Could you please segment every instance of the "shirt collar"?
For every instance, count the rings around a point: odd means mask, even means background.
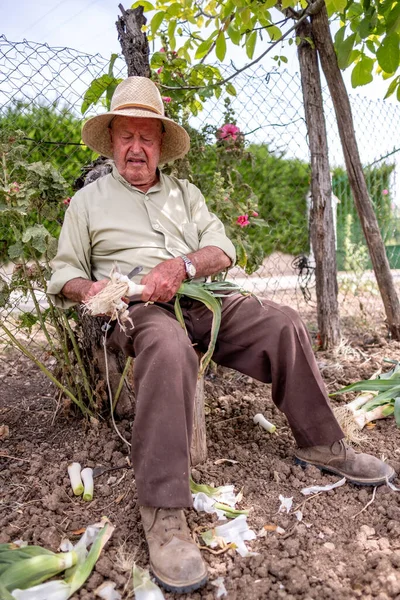
[[[114,163],[113,165],[112,172],[112,176],[130,190],[136,191],[144,195],[147,194],[159,191],[162,189],[164,175],[158,168],[157,171],[159,177],[159,181],[149,189],[146,193],[136,187],[128,182],[119,172]]]

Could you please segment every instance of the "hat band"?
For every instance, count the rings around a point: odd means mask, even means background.
[[[151,107],[148,105],[139,104],[135,103],[136,104],[128,103],[130,104],[126,104],[120,105],[114,108],[112,108],[112,111],[115,111],[127,108],[139,108],[147,110],[151,112],[153,112],[160,115],[164,115],[158,109]]]

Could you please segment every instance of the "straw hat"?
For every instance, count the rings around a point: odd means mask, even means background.
[[[90,118],[84,125],[82,131],[82,141],[89,147],[103,156],[113,158],[109,127],[112,120],[115,116],[122,116],[158,119],[162,121],[165,129],[161,150],[160,163],[166,163],[183,156],[188,152],[190,145],[190,139],[184,128],[165,116],[163,101],[157,87],[149,78],[132,76],[121,82],[116,88],[111,101],[111,110],[104,114]]]

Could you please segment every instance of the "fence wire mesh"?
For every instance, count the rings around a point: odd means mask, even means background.
[[[245,136],[248,147],[257,151],[252,174],[260,200],[262,214],[269,226],[265,242],[266,257],[261,267],[250,277],[236,267],[229,275],[246,288],[279,302],[291,305],[315,328],[316,316],[315,277],[308,233],[309,181],[309,151],[299,75],[279,70],[268,71],[259,65],[237,75],[234,81],[238,95],[230,100],[237,124]],[[46,160],[55,163],[62,175],[72,184],[83,166],[91,162],[94,154],[81,143],[80,134],[82,99],[91,81],[104,73],[109,61],[98,54],[91,56],[69,48],[52,48],[44,44],[29,42],[11,42],[0,35],[0,128],[21,129],[25,134],[25,143],[31,161]],[[369,323],[384,318],[382,305],[348,184],[333,108],[328,92],[324,87],[325,114],[327,126],[337,228],[337,248],[340,310],[343,323]],[[399,151],[400,106],[393,104],[350,96],[362,162],[365,166],[371,195],[377,212],[392,268],[400,267],[400,233],[398,209]],[[23,315],[34,309],[32,298],[19,292],[11,296],[1,315],[20,334],[43,342],[43,336],[33,327],[23,329]],[[207,125],[222,126],[224,117],[224,95],[218,100],[208,100],[202,112],[190,122],[198,130]],[[2,254],[0,269],[3,286],[11,281],[14,268],[12,261]],[[126,77],[126,67],[121,56],[113,66],[116,77]],[[90,115],[104,111],[104,106],[100,104],[90,110]],[[232,74],[233,67],[223,67],[223,75]]]

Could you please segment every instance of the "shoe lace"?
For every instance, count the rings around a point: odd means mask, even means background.
[[[165,528],[165,532],[176,531],[181,531],[181,527],[179,522],[177,516],[173,514],[167,514],[161,517],[161,519],[165,525],[164,530]]]
[[[163,546],[169,543],[174,537],[180,539],[184,541],[188,541],[188,537],[187,532],[182,529],[180,520],[177,514],[174,513],[167,510],[159,509],[160,514],[160,518],[163,523],[165,532],[167,535],[166,539],[160,544]]]

